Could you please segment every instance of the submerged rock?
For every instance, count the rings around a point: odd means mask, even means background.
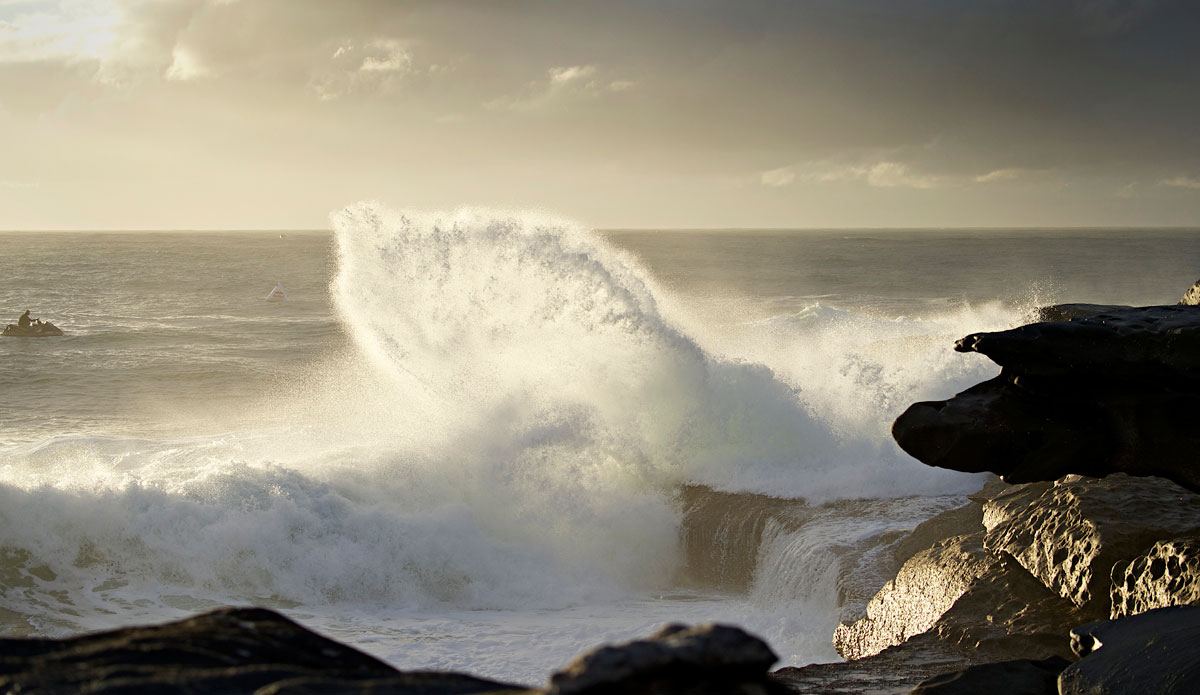
[[[1003,367],[1000,376],[970,388],[949,400],[915,403],[893,423],[893,437],[904,450],[928,465],[972,472],[992,471],[1011,483],[1054,480],[1071,473],[1100,478],[1114,472],[1165,477],[1190,489],[1200,491],[1200,428],[1195,427],[1193,414],[1200,409],[1200,307],[1174,305],[1119,309],[1069,321],[1034,323],[1007,331],[968,335],[954,349],[985,354]]]
[[[1111,617],[1115,619],[1145,612],[1157,608],[1181,605],[1200,605],[1200,535],[1158,542],[1145,553],[1132,559],[1125,568],[1114,575],[1111,597]]]
[[[1195,693],[1200,679],[1200,608],[1188,606],[1156,609],[1143,614],[1114,621],[1092,623],[1071,630],[1072,640],[1081,659],[1063,670],[1059,677],[1059,692],[1063,695],[1088,695],[1134,693],[1153,693],[1157,695],[1181,695]]]
[[[1051,484],[1034,484],[1003,493],[984,505],[985,546],[993,552],[1010,555],[1043,584],[1079,607],[1093,602],[1101,616],[1108,616],[1113,566],[1128,562],[1158,541],[1200,532],[1200,496],[1160,478],[1136,478],[1117,474],[1099,481],[1072,476]]]

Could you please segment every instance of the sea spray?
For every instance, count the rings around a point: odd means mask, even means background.
[[[347,634],[407,667],[459,666],[495,676],[549,672],[579,648],[648,632],[647,623],[676,619],[736,621],[762,633],[791,661],[829,654],[828,632],[842,605],[866,592],[846,577],[871,577],[870,558],[929,510],[903,496],[955,493],[973,489],[975,478],[922,467],[894,448],[885,429],[902,401],[942,396],[994,368],[948,349],[955,337],[1019,317],[1018,312],[980,305],[909,319],[822,306],[753,321],[755,297],[739,297],[741,319],[726,324],[688,315],[687,297],[664,289],[631,257],[579,226],[537,214],[478,210],[436,215],[394,212],[370,203],[348,208],[335,218],[336,272],[329,287],[338,326],[329,325],[324,295],[305,298],[303,282],[289,283],[289,303],[266,304],[257,285],[245,291],[254,320],[226,321],[233,309],[180,306],[168,332],[154,322],[155,308],[138,307],[146,336],[113,338],[102,287],[96,289],[95,329],[61,345],[94,362],[100,345],[107,361],[86,374],[110,391],[106,408],[122,405],[131,386],[168,382],[160,408],[139,410],[118,432],[74,431],[5,443],[0,471],[0,601],[10,633],[56,634],[171,618],[230,603],[270,605],[326,630],[357,621]],[[526,648],[517,667],[479,633],[519,634],[533,620],[549,657]],[[281,370],[279,381],[250,381],[222,369],[227,356],[252,368]],[[329,346],[305,364],[287,350],[298,333]],[[686,490],[724,500],[695,515]],[[134,378],[107,383],[125,359]],[[180,401],[198,404],[178,428]],[[317,307],[311,316],[295,318],[306,301]],[[81,382],[66,382],[59,392],[73,395]],[[893,507],[856,498],[886,498]],[[246,349],[228,342],[250,336]]]

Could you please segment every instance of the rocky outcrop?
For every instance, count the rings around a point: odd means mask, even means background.
[[[131,628],[62,640],[0,640],[0,692],[87,693],[94,695],[158,695],[208,693],[308,693],[348,694],[389,692],[398,695],[465,695],[469,693],[524,693],[524,688],[458,674],[426,672],[401,673],[374,658],[309,631],[275,612],[262,609],[225,609],[164,625]]]
[[[579,657],[552,678],[547,688],[532,688],[486,680],[464,674],[436,672],[401,672],[374,658],[315,634],[271,610],[252,609],[224,609],[165,625],[137,627],[62,640],[0,640],[0,693],[88,693],[94,695],[194,695],[213,693],[268,695],[593,695],[650,695],[654,693],[688,693],[692,695],[782,695],[788,691],[767,673],[777,658],[765,642],[735,627],[716,625],[690,627],[675,624],[644,640],[599,648]]]
[[[1010,555],[1044,585],[1080,607],[1096,602],[1095,610],[1108,616],[1113,566],[1129,562],[1159,540],[1200,533],[1200,496],[1160,478],[1137,478],[1116,474],[1100,481],[1072,476],[1051,484],[1034,484],[1003,493],[984,505],[985,545],[990,551]]]
[[[1200,279],[1190,287],[1181,299],[1179,304],[1184,305],[1200,305]]]
[[[1114,573],[1111,597],[1111,615],[1114,619],[1142,613],[1157,608],[1181,605],[1200,605],[1200,535],[1158,542],[1145,553],[1132,559],[1123,569],[1118,565]]]
[[[551,677],[547,695],[589,695],[687,692],[702,695],[787,693],[784,689],[766,678],[767,670],[778,659],[766,643],[733,626],[709,625],[691,628],[671,624],[649,638],[620,645],[602,647],[578,657],[565,668]]]
[[[834,644],[839,653],[846,658],[855,659],[876,654],[889,647],[900,644],[912,636],[929,630],[967,589],[998,560],[983,548],[983,532],[971,535],[954,537],[939,542],[915,555],[905,562],[894,579],[888,582],[868,603],[865,617],[852,623],[843,623],[835,629]]]
[[[1063,657],[1052,657],[1044,660],[1021,659],[985,664],[938,676],[923,681],[910,692],[914,695],[1057,695],[1058,675],[1071,663]]]
[[[960,340],[954,349],[985,354],[1003,367],[1000,376],[975,386],[946,401],[912,404],[893,424],[893,436],[904,450],[929,465],[972,472],[993,471],[1011,483],[1054,480],[1070,473],[1100,477],[1116,472],[1163,477],[1200,492],[1200,428],[1195,427],[1192,414],[1200,408],[1200,307],[1173,305],[1112,310],[1070,321],[1036,323],[1001,332],[973,334]]]
[[[1135,693],[1153,693],[1157,695],[1181,695],[1195,693],[1200,679],[1200,608],[1189,606],[1162,608],[1118,621],[1092,623],[1071,630],[1072,640],[1081,659],[1063,670],[1058,679],[1059,692],[1063,695],[1093,695]]]

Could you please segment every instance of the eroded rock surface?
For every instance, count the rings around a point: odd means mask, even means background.
[[[1184,305],[1200,305],[1200,279],[1190,287],[1181,299],[1179,304]]]
[[[1157,542],[1148,552],[1134,558],[1125,568],[1114,576],[1111,597],[1111,617],[1115,619],[1145,612],[1157,608],[1181,605],[1200,605],[1200,535]]]
[[[1063,695],[1090,695],[1136,693],[1153,693],[1157,695],[1181,695],[1195,693],[1200,682],[1200,608],[1188,606],[1163,608],[1120,620],[1087,624],[1071,631],[1073,642],[1081,659],[1063,670],[1059,677],[1059,692]]]
[[[1034,485],[1004,493],[984,505],[985,547],[993,552],[1009,554],[1046,586],[1080,607],[1096,601],[1096,609],[1108,616],[1113,566],[1137,557],[1157,541],[1200,533],[1200,496],[1160,478],[1137,478],[1118,474],[1099,480],[1070,476],[1051,485]]]

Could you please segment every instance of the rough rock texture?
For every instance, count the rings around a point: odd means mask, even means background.
[[[1179,304],[1184,305],[1200,305],[1200,279],[1190,287],[1181,299]]]
[[[233,693],[343,694],[388,693],[394,695],[464,695],[468,693],[527,693],[523,688],[452,673],[402,673],[366,654],[319,636],[276,613],[262,609],[225,609],[173,623],[148,627],[138,627],[62,640],[0,640],[0,693],[86,693],[98,695]]]
[[[973,472],[993,471],[1011,483],[1052,480],[1071,473],[1100,477],[1114,472],[1165,477],[1200,492],[1200,431],[1191,415],[1200,408],[1200,307],[1173,305],[1119,309],[1069,321],[1035,323],[1003,332],[973,334],[960,340],[955,349],[983,353],[1002,366],[1001,376],[974,386],[946,401],[912,404],[893,424],[893,436],[904,450],[929,465]]]
[[[1113,619],[1139,614],[1155,608],[1180,605],[1200,605],[1200,535],[1157,542],[1148,552],[1134,558],[1122,571],[1114,573],[1111,597],[1111,615]]]
[[[778,658],[766,643],[736,627],[721,625],[706,625],[689,628],[682,625],[670,625],[645,640],[638,640],[621,645],[601,647],[578,657],[562,670],[551,677],[548,694],[561,695],[619,693],[634,695],[641,693],[680,693],[722,695],[780,693],[787,692],[767,678],[767,670]]]
[[[913,695],[987,695],[993,693],[997,695],[1058,695],[1057,683],[1059,674],[1071,663],[1063,657],[1052,657],[1042,660],[1020,659],[974,666],[960,671],[940,675],[923,681],[911,691]]]
[[[937,542],[929,549],[916,553],[901,567],[895,579],[888,582],[868,603],[864,617],[852,623],[842,623],[836,628],[833,640],[838,653],[851,660],[876,654],[932,627],[968,589],[975,580],[999,560],[983,548],[983,532],[970,535],[954,537]]]
[[[1072,653],[1068,633],[1069,627],[1103,618],[1105,613],[1092,607],[1077,607],[1044,586],[1011,558],[1005,557],[988,569],[938,621],[929,632],[943,642],[990,654],[993,659],[1041,658],[1049,656],[1070,657]]]
[[[1059,692],[1063,695],[1090,695],[1136,693],[1153,693],[1157,695],[1181,695],[1195,693],[1200,682],[1200,608],[1185,606],[1162,608],[1116,621],[1093,623],[1071,630],[1072,641],[1081,659],[1063,670],[1059,677]]]
[[[1012,556],[1043,584],[1080,607],[1096,601],[1095,609],[1108,616],[1113,565],[1129,562],[1159,540],[1200,533],[1200,496],[1160,478],[1137,478],[1116,474],[1100,481],[1071,476],[1050,485],[1037,484],[1004,493],[984,505],[984,523],[988,531],[984,544],[988,550]]]

